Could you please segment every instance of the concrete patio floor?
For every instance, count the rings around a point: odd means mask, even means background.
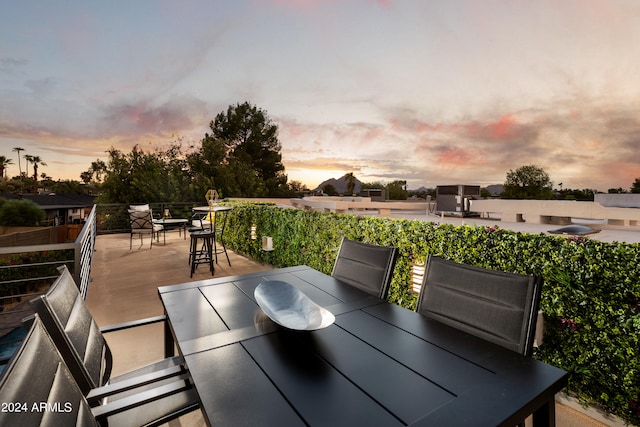
[[[129,234],[99,235],[97,239],[91,274],[92,278],[87,295],[87,304],[97,323],[102,326],[163,314],[162,305],[157,294],[157,287],[213,278],[206,266],[199,266],[192,279],[188,262],[189,238],[185,239],[175,231],[166,233],[166,245],[162,239],[149,248],[149,238],[145,236],[142,247],[136,236],[133,240],[133,248],[129,250]],[[114,357],[113,376],[163,358],[163,329],[161,325],[154,325],[106,335]],[[625,425],[617,419],[609,418],[595,410],[582,408],[578,403],[560,395],[556,410],[556,418],[558,427],[619,426]],[[273,269],[268,265],[264,265],[229,251],[231,267],[223,256],[215,267],[214,278]],[[183,426],[201,426],[206,425],[200,413],[196,411],[168,424],[172,427]]]

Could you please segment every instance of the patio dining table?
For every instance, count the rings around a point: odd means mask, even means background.
[[[189,221],[188,219],[178,218],[161,218],[159,219],[153,219],[153,224],[160,225],[162,226],[162,231],[164,238],[164,242],[166,245],[166,232],[170,229],[178,229],[179,235],[183,235],[186,241],[186,235],[187,225]],[[157,234],[157,241],[159,241],[159,237]]]
[[[523,356],[362,292],[310,267],[299,266],[161,287],[158,291],[168,317],[167,332],[173,339],[166,348],[169,353],[176,347],[184,359],[200,401],[205,420],[209,425],[250,426],[393,426],[516,425],[532,413],[535,426],[555,426],[555,395],[567,385],[567,372],[532,358]],[[259,284],[268,280],[284,281],[296,287],[317,304],[332,312],[336,321],[328,327],[311,331],[291,330],[278,325],[265,315],[256,302],[253,292]]]

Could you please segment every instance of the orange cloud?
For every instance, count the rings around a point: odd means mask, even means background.
[[[506,114],[497,119],[496,121],[482,122],[475,121],[470,123],[462,124],[461,127],[464,131],[467,137],[475,139],[490,141],[505,141],[505,140],[526,142],[535,139],[538,132],[535,127],[518,121],[515,115],[511,114]]]
[[[473,161],[473,157],[468,149],[462,149],[451,147],[447,147],[439,152],[436,156],[436,162],[441,164],[442,167],[452,166],[458,167],[465,166]]]

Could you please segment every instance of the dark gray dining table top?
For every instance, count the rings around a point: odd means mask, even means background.
[[[159,291],[178,350],[184,359],[200,399],[205,419],[210,425],[237,426],[355,426],[391,426],[514,425],[533,412],[536,425],[554,425],[554,395],[567,385],[567,373],[560,369],[518,354],[357,290],[309,267],[300,266],[160,287]],[[315,302],[331,311],[337,318],[328,328],[312,331],[289,330],[274,323],[261,311],[254,298],[254,289],[264,280],[282,280],[294,285]]]

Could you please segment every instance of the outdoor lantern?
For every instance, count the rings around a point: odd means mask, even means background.
[[[209,189],[205,196],[206,199],[209,206],[212,207],[216,204],[219,198],[217,191],[213,189]]]
[[[421,264],[411,263],[411,282],[410,284],[412,292],[418,294],[420,293],[423,280],[425,272],[425,265]]]
[[[262,249],[265,251],[273,251],[273,238],[268,236],[263,236],[262,239]]]

